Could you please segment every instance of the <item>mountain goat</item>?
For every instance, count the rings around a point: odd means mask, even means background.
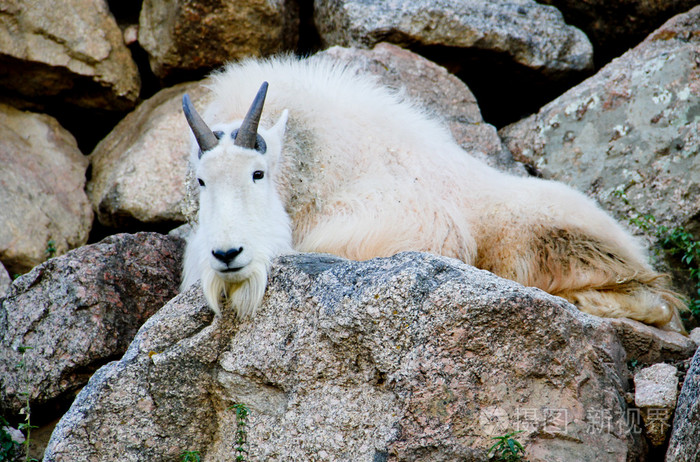
[[[200,117],[186,94],[183,100],[183,110],[194,135],[191,162],[200,186],[198,224],[188,242],[184,260],[183,289],[201,279],[208,305],[219,315],[221,306],[231,306],[242,317],[254,312],[264,295],[271,258],[289,252],[327,252],[359,261],[409,250],[431,252],[455,258],[502,276],[565,298],[585,312],[606,317],[626,317],[680,332],[679,300],[667,287],[667,280],[651,268],[639,243],[591,200],[559,182],[505,175],[467,154],[441,124],[398,95],[328,59],[283,57],[232,63],[212,76],[213,101]]]

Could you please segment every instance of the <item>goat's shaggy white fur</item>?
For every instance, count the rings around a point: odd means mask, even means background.
[[[212,76],[213,101],[202,114],[210,129],[225,133],[218,145],[200,157],[197,143],[193,143],[191,162],[195,173],[202,183],[198,224],[186,250],[183,288],[201,279],[207,299],[215,313],[228,303],[242,316],[253,312],[263,297],[271,258],[291,251],[332,253],[352,259],[363,260],[409,250],[426,251],[457,258],[498,275],[565,297],[586,312],[607,317],[627,317],[681,331],[677,310],[683,304],[666,287],[666,279],[652,270],[639,243],[590,199],[560,183],[533,178],[521,178],[501,173],[467,154],[458,146],[444,126],[408,101],[329,59],[284,57],[265,60],[248,60],[231,64]],[[234,146],[228,134],[239,126],[262,81],[270,82],[259,133],[267,143],[266,154]],[[220,273],[213,249],[244,248],[238,258],[245,267],[234,274]],[[264,180],[252,181],[252,172],[265,172]]]

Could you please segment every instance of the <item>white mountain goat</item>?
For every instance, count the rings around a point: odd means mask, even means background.
[[[288,252],[325,252],[357,260],[388,256],[407,250],[424,251],[453,257],[496,274],[565,298],[585,312],[606,317],[627,317],[672,330],[682,331],[677,310],[684,305],[667,287],[667,280],[651,268],[639,243],[591,200],[559,182],[505,175],[470,156],[458,146],[445,127],[399,96],[329,59],[287,57],[234,63],[212,76],[213,101],[200,117],[185,94],[183,108],[194,135],[191,163],[200,185],[198,225],[188,242],[184,265],[183,289],[201,279],[208,304],[219,315],[221,307],[231,306],[242,317],[254,312],[264,295],[271,258]]]

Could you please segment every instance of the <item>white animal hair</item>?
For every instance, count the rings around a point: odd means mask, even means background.
[[[208,303],[218,315],[220,305],[232,304],[240,317],[252,313],[262,300],[271,258],[289,252],[328,252],[359,261],[407,250],[424,251],[454,257],[498,275],[560,295],[591,314],[613,317],[627,317],[682,332],[677,309],[684,305],[667,287],[667,280],[650,267],[640,243],[590,199],[559,182],[505,175],[471,156],[458,146],[445,127],[418,107],[343,64],[318,56],[302,60],[287,56],[268,59],[250,59],[230,64],[212,76],[213,101],[201,115],[210,128],[224,133],[218,145],[200,157],[198,144],[194,141],[190,160],[196,175],[207,184],[201,191],[197,228],[188,243],[184,266],[183,289],[201,279]],[[259,131],[268,146],[265,154],[232,145],[228,135],[238,127],[263,80],[270,83]],[[228,280],[213,268],[212,250],[240,248],[251,251],[247,268]],[[268,180],[264,185],[249,181],[254,169],[264,171]]]

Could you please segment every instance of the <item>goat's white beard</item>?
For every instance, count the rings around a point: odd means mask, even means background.
[[[261,303],[265,293],[271,261],[275,256],[292,252],[291,241],[291,233],[287,216],[283,214],[284,220],[277,228],[280,232],[270,236],[271,246],[260,249],[260,255],[246,267],[246,279],[234,282],[224,280],[210,265],[207,248],[203,234],[194,231],[188,239],[188,244],[185,253],[181,291],[201,280],[204,296],[209,306],[217,316],[221,316],[223,309],[234,309],[239,319],[254,314]]]
[[[210,307],[217,316],[221,316],[221,309],[234,309],[239,319],[252,315],[260,305],[264,296],[267,284],[269,265],[262,262],[253,262],[249,265],[250,275],[245,280],[234,282],[228,282],[224,280],[213,270],[209,267],[202,272],[202,286],[204,295]]]

